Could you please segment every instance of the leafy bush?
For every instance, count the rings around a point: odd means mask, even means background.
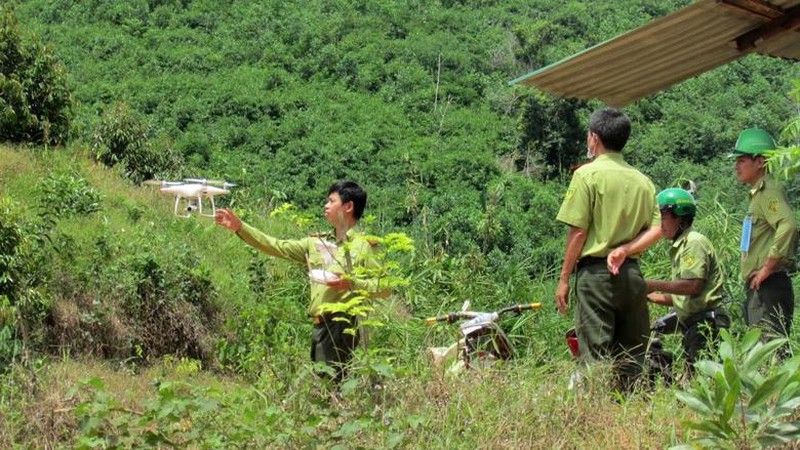
[[[104,382],[97,378],[85,380],[70,391],[69,397],[77,401],[76,414],[80,423],[80,430],[74,448],[87,450],[97,448],[161,448],[165,447],[198,448],[218,448],[225,442],[221,433],[225,428],[218,425],[214,427],[204,426],[213,423],[213,417],[219,413],[221,406],[219,401],[184,382],[170,382],[156,383],[157,397],[146,401],[142,412],[125,408],[108,391]]]
[[[57,217],[66,217],[74,215],[86,215],[100,210],[103,195],[89,185],[88,181],[75,172],[67,174],[50,173],[41,183],[41,192],[40,207],[43,216]]]
[[[719,351],[722,362],[704,360],[695,364],[700,376],[688,390],[676,393],[677,397],[701,417],[697,420],[688,420],[685,425],[699,433],[686,445],[675,448],[692,449],[697,445],[707,448],[739,449],[744,448],[761,448],[800,440],[800,422],[790,422],[800,405],[800,357],[795,357],[784,363],[776,362],[776,351],[786,344],[787,339],[777,339],[764,343],[760,341],[760,330],[755,329],[748,332],[739,343],[726,329],[721,332],[722,340]]]
[[[182,164],[180,156],[171,147],[168,141],[161,141],[155,146],[150,140],[152,132],[151,128],[138,112],[129,107],[126,103],[118,102],[111,108],[104,112],[101,122],[93,134],[92,156],[110,168],[120,163],[126,176],[137,183],[147,179],[170,176],[178,172]]]
[[[0,139],[15,142],[32,142],[50,144],[62,143],[67,141],[72,113],[72,99],[67,83],[67,74],[64,65],[55,57],[51,48],[32,37],[28,42],[23,41],[12,6],[6,2],[0,9]]]
[[[0,202],[0,295],[9,299],[13,302],[18,298],[22,289],[19,270],[20,268],[18,252],[22,244],[24,237],[20,224],[20,217],[16,205],[7,197],[1,197]]]

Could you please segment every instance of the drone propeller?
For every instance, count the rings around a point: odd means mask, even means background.
[[[176,181],[153,180],[146,180],[141,183],[143,184],[151,186],[158,186],[162,187],[171,186],[176,186],[184,184],[184,182]]]
[[[228,188],[237,186],[236,184],[228,182],[224,180],[214,180],[194,178],[187,178],[183,180],[188,183],[196,183],[205,185],[209,185],[221,187],[226,189]]]

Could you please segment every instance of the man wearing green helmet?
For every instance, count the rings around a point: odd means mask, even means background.
[[[789,336],[794,312],[794,295],[788,271],[791,267],[797,236],[797,226],[795,216],[788,202],[785,190],[766,171],[765,153],[776,148],[775,141],[769,133],[756,127],[741,131],[731,157],[736,157],[735,168],[737,179],[751,186],[749,207],[743,225],[741,244],[742,258],[741,266],[746,292],[745,317],[748,325],[762,327],[768,337]]]
[[[706,237],[692,228],[693,221],[696,213],[696,205],[692,194],[681,188],[669,188],[659,193],[656,197],[661,216],[661,229],[663,237],[673,241],[670,249],[671,271],[671,281],[657,280],[647,280],[648,299],[657,304],[674,307],[677,313],[680,329],[683,334],[683,346],[688,365],[687,369],[691,372],[700,352],[714,345],[720,327],[727,327],[729,322],[727,314],[719,308],[724,294],[724,275],[718,263],[714,247]]]

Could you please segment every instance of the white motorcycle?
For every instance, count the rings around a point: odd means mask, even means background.
[[[459,327],[460,337],[456,342],[447,347],[433,347],[428,349],[428,354],[436,367],[453,362],[447,371],[454,373],[466,369],[490,366],[498,360],[506,360],[512,358],[515,353],[512,343],[506,334],[497,323],[500,317],[507,313],[513,312],[519,314],[528,310],[541,309],[541,303],[524,304],[509,306],[493,312],[469,311],[470,301],[465,301],[460,311],[425,319],[427,323],[431,325],[442,322],[451,323],[463,320]]]

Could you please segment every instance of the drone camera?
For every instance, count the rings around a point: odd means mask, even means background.
[[[197,211],[198,207],[196,206],[198,205],[190,204],[186,206],[186,212],[191,213]]]

